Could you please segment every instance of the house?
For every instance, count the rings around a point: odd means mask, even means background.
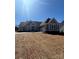
[[[62,21],[61,24],[61,26],[59,31],[64,33],[64,21]]]
[[[64,27],[63,25],[60,29],[60,33],[62,33],[63,32],[64,34]]]
[[[57,21],[54,17],[53,19],[49,18],[46,20],[46,21],[41,23],[40,25],[41,31],[46,32],[59,32],[59,30],[61,26],[61,24],[57,22]]]
[[[28,21],[24,22],[21,22],[19,26],[19,31],[31,32],[35,32],[40,31],[40,26],[41,22],[35,21]]]

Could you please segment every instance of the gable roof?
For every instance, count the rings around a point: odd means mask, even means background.
[[[56,19],[54,18],[48,21],[50,22],[47,23],[58,23]]]
[[[52,18],[47,18],[45,22],[46,23],[48,23],[51,19]]]
[[[43,26],[51,20],[51,18],[47,18],[45,21],[40,24],[40,26]]]
[[[27,24],[40,24],[42,22],[36,21],[26,21]]]
[[[41,23],[40,26],[43,26],[47,23],[58,23],[58,22],[55,18],[51,19],[52,18],[47,18],[46,21]]]

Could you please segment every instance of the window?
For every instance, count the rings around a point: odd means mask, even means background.
[[[50,30],[50,23],[48,26],[48,30]]]

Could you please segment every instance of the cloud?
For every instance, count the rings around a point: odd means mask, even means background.
[[[42,1],[40,1],[39,4],[48,5],[49,3]]]
[[[49,4],[55,3],[56,0],[39,0],[38,4],[47,5],[51,5]]]

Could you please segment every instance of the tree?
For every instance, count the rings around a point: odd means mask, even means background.
[[[15,27],[15,30],[17,33],[19,28],[16,26]]]

